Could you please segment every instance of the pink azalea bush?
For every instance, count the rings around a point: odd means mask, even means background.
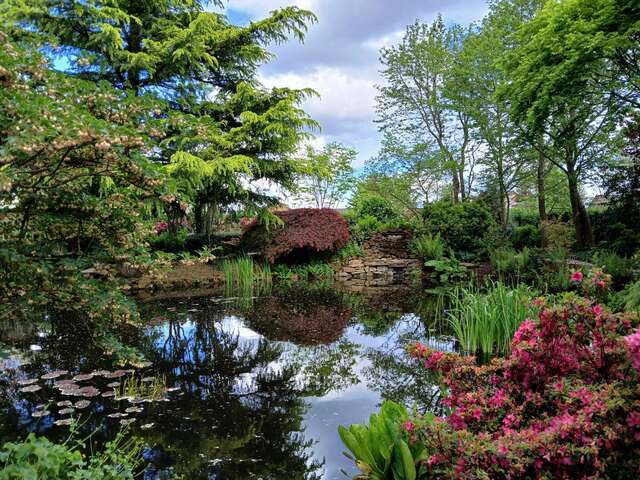
[[[407,440],[420,454],[415,460],[420,478],[479,479],[561,478],[565,479],[640,478],[640,333],[637,315],[608,313],[592,300],[569,296],[561,306],[544,305],[538,319],[525,321],[513,337],[511,357],[493,360],[489,365],[477,366],[474,358],[431,350],[420,344],[412,345],[410,352],[421,365],[436,373],[441,380],[446,416],[434,418],[430,416],[412,418],[404,427]]]

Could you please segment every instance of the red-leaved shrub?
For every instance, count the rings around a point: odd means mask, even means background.
[[[592,300],[570,296],[562,306],[548,307],[541,301],[543,308],[537,321],[526,320],[514,336],[510,358],[492,360],[490,365],[476,366],[473,358],[431,350],[419,343],[409,349],[420,363],[440,376],[448,415],[434,419],[427,416],[414,418],[405,433],[411,445],[423,447],[421,458],[415,458],[420,478],[475,479],[479,478],[504,479],[529,478],[592,479],[600,478],[640,479],[640,337],[637,314],[609,314]]]
[[[282,227],[272,227],[269,231],[262,225],[254,221],[245,230],[242,237],[242,242],[245,247],[259,249],[272,264],[279,258],[298,250],[309,252],[335,252],[348,243],[349,239],[349,231],[347,223],[339,213],[331,209],[293,209],[291,210],[273,212],[285,223]]]

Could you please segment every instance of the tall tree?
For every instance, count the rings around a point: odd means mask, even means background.
[[[604,58],[589,63],[587,70],[582,66],[575,71],[577,76],[566,83],[571,84],[558,90],[554,77],[571,63],[564,60],[581,58],[580,54],[572,57],[572,52],[582,51],[583,47],[575,44],[576,38],[587,41],[587,37],[583,36],[585,29],[591,31],[590,23],[579,17],[574,18],[576,3],[589,3],[568,0],[561,2],[548,2],[533,20],[524,25],[519,32],[520,44],[507,58],[512,81],[506,90],[513,106],[512,111],[515,118],[527,123],[530,139],[544,157],[563,171],[567,177],[573,219],[578,246],[585,248],[592,246],[594,241],[590,220],[580,193],[580,187],[587,173],[612,153],[618,147],[614,141],[624,112],[615,92],[616,88],[603,88],[599,81],[607,72],[610,62]],[[574,23],[575,31],[567,27],[566,22]],[[558,70],[558,64],[565,65]]]
[[[355,181],[352,164],[355,160],[357,155],[356,151],[338,143],[330,143],[319,151],[308,145],[306,149],[306,154],[302,160],[300,168],[301,172],[298,178],[298,186],[295,193],[298,199],[306,203],[311,203],[317,208],[336,208],[353,188]]]
[[[504,230],[508,227],[510,212],[510,193],[519,185],[522,176],[529,172],[530,148],[522,138],[520,125],[513,121],[509,114],[509,103],[497,94],[510,80],[500,65],[502,56],[515,45],[514,35],[522,24],[530,19],[542,4],[542,0],[500,0],[491,4],[489,13],[480,25],[472,29],[464,41],[464,45],[454,64],[454,74],[448,87],[451,97],[457,99],[456,103],[465,108],[473,122],[474,140],[484,146],[481,162],[484,166],[483,175],[488,186],[496,190],[498,202],[498,217]],[[544,182],[540,189],[544,200]]]
[[[443,164],[450,173],[452,185],[452,200],[457,202],[466,198],[470,189],[465,180],[465,171],[469,161],[471,142],[471,120],[466,110],[447,94],[445,86],[451,79],[454,60],[461,48],[464,32],[459,26],[447,27],[440,16],[432,25],[416,23],[408,27],[403,39],[399,45],[381,49],[382,75],[386,83],[378,87],[377,106],[378,121],[383,132],[397,138],[411,137],[414,144],[433,144],[439,151]]]
[[[308,90],[266,89],[257,82],[257,68],[272,57],[266,45],[285,41],[290,34],[303,40],[308,22],[316,21],[312,13],[293,7],[274,11],[268,18],[242,26],[233,25],[223,14],[209,11],[205,7],[222,7],[222,0],[186,0],[126,1],[94,0],[71,2],[63,0],[7,0],[0,8],[0,17],[16,39],[41,40],[56,59],[70,64],[68,70],[79,77],[95,81],[106,81],[132,97],[148,94],[167,100],[166,107],[155,112],[164,123],[157,142],[147,155],[160,165],[164,165],[184,197],[194,203],[198,230],[209,232],[220,207],[238,203],[256,207],[266,206],[273,199],[251,188],[255,182],[266,179],[289,187],[293,182],[295,167],[293,156],[307,129],[317,126],[298,106],[312,92]]]

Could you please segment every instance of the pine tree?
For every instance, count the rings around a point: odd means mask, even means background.
[[[0,17],[13,38],[29,42],[39,42],[56,62],[74,75],[95,82],[105,81],[130,96],[151,95],[166,101],[166,107],[155,111],[155,118],[163,120],[154,147],[146,154],[171,177],[182,199],[194,204],[198,231],[210,233],[217,211],[233,204],[263,208],[273,200],[250,186],[258,180],[267,180],[287,187],[292,184],[296,168],[292,155],[309,130],[317,126],[300,107],[301,102],[315,92],[282,88],[264,89],[257,80],[257,68],[272,58],[268,44],[284,42],[290,36],[303,40],[308,24],[316,19],[310,11],[290,7],[272,12],[268,18],[242,26],[233,25],[220,11],[223,1],[191,0],[90,0],[79,2],[64,0],[8,0],[0,9]]]

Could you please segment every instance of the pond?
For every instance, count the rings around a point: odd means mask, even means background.
[[[446,351],[456,347],[448,337],[435,335],[437,315],[442,306],[438,298],[416,295],[416,290],[397,287],[362,289],[356,292],[327,285],[277,287],[266,296],[234,298],[219,292],[199,292],[187,297],[174,294],[139,302],[145,326],[126,333],[130,343],[143,352],[149,363],[118,370],[93,348],[91,332],[84,332],[82,323],[71,318],[44,318],[30,326],[4,324],[0,331],[0,442],[21,438],[31,431],[62,441],[68,436],[68,418],[80,418],[82,431],[94,432],[92,442],[107,442],[123,425],[147,443],[145,479],[162,479],[176,472],[186,478],[247,479],[343,479],[355,473],[352,462],[344,456],[336,427],[367,420],[384,399],[392,399],[423,410],[437,409],[438,391],[425,369],[417,368],[405,352],[406,343],[419,340]],[[160,395],[154,395],[152,385],[160,385]]]

